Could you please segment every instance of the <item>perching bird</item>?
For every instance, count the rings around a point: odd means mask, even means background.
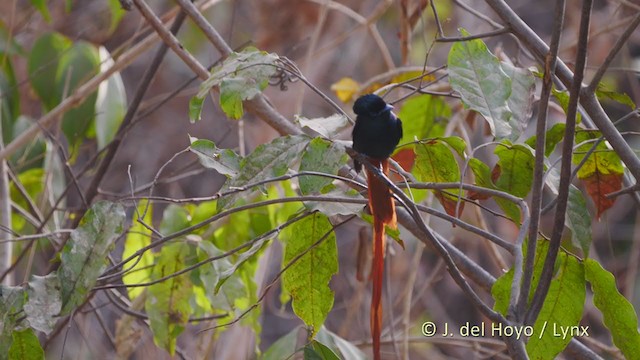
[[[371,164],[381,169],[384,174],[388,175],[388,160],[402,137],[402,122],[390,111],[394,108],[389,105],[381,98],[374,94],[368,94],[357,99],[354,104],[353,109],[357,116],[355,125],[352,133],[354,150],[368,157]],[[373,288],[370,319],[373,342],[374,360],[380,360],[380,337],[382,326],[382,306],[381,301],[384,266],[385,236],[385,224],[395,229],[396,223],[395,205],[389,188],[369,170],[365,168],[367,176],[369,207],[374,219],[374,237],[372,274]],[[354,164],[357,172],[361,170],[362,165],[356,160]]]

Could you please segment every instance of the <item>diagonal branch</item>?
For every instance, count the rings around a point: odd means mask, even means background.
[[[538,285],[529,309],[525,318],[525,323],[530,324],[534,323],[542,307],[550,286],[565,224],[566,211],[568,203],[568,195],[571,182],[571,165],[578,103],[581,94],[582,82],[586,65],[590,20],[593,0],[584,0],[582,8],[578,46],[576,54],[575,71],[573,83],[570,89],[570,94],[562,152],[562,159],[558,199],[553,228],[548,251]]]

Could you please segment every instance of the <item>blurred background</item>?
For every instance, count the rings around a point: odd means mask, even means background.
[[[311,83],[350,113],[352,103],[340,101],[330,87],[346,76],[363,85],[376,81],[375,77],[400,67],[445,66],[451,43],[435,42],[437,26],[428,1],[325,0],[210,0],[204,14],[232,48],[239,50],[248,45],[292,59]],[[154,109],[149,115],[137,121],[125,138],[99,190],[104,198],[126,197],[132,187],[149,183],[173,155],[189,146],[189,136],[213,140],[218,147],[233,149],[243,156],[279,135],[259,119],[247,114],[241,121],[228,119],[215,101],[206,100],[201,122],[190,123],[187,104],[201,83],[176,55],[169,51],[142,103],[141,112]],[[426,320],[456,328],[466,323],[479,324],[484,320],[450,278],[438,256],[408,235],[406,252],[394,243],[387,264],[388,280],[385,298],[385,338],[396,340],[384,344],[385,358],[396,358],[405,326],[409,329],[410,359],[501,358],[486,349],[502,349],[498,338],[445,340],[421,336],[421,324]],[[128,11],[113,28],[112,0],[72,0],[48,0],[49,21],[28,1],[7,0],[0,2],[3,48],[9,35],[27,52],[40,35],[56,30],[74,41],[83,40],[105,47],[115,59],[151,31],[136,10]],[[327,328],[369,352],[369,285],[355,280],[355,256],[361,239],[371,238],[365,222],[354,222],[337,231],[341,271],[330,282],[337,299],[325,324]],[[593,256],[615,275],[621,292],[638,308],[640,301],[638,278],[637,204],[624,196],[598,221],[593,220]],[[90,310],[75,315],[67,335],[54,337],[47,350],[47,357],[58,358],[66,341],[63,359],[85,359],[116,358],[115,350],[105,338],[105,330],[113,333],[122,313],[100,294],[104,317],[98,320]],[[203,354],[216,359],[253,358],[254,333],[239,323],[218,333],[199,333],[189,328],[179,339],[183,357],[196,359]],[[587,79],[596,70],[627,23],[627,17],[640,10],[640,1],[596,0],[592,20]],[[157,186],[153,194],[173,198],[189,198],[212,195],[218,191],[226,178],[211,170],[203,170],[194,156],[167,164],[162,173],[164,177],[195,173]],[[481,0],[440,0],[435,2],[445,36],[456,37],[461,26],[473,34],[494,30],[493,21],[499,22],[489,7]],[[265,93],[275,108],[290,120],[299,114],[309,118],[330,116],[336,111],[302,82],[289,83],[286,90],[271,86]],[[264,350],[301,324],[288,305],[282,306],[276,287],[263,300],[259,348]],[[635,33],[604,79],[611,88],[628,94],[633,101],[639,102],[640,32]],[[431,225],[497,278],[503,271],[488,254],[484,242],[447,222],[433,220]],[[545,41],[549,40],[554,0],[513,0],[508,3]],[[221,56],[189,19],[177,34],[183,46],[205,65],[213,65]],[[22,113],[33,120],[45,114],[42,105],[29,85],[26,56],[11,56],[19,87]],[[522,67],[538,66],[514,36],[503,35],[483,39],[493,53]],[[568,1],[560,57],[571,66],[574,57],[581,2]],[[134,324],[139,341],[127,357],[133,359],[168,358],[167,353],[155,347],[149,330]],[[132,96],[154,52],[152,48],[121,72],[128,100]],[[280,245],[275,241],[259,275],[268,282],[279,270],[281,262]],[[517,229],[510,223],[488,215],[482,220],[490,230],[512,240]],[[606,345],[612,344],[595,313],[588,313],[583,323],[591,326],[590,336]],[[97,151],[95,141],[82,143],[72,168],[79,172]],[[173,1],[148,0],[157,15],[166,20],[176,14]],[[51,253],[37,251],[31,274],[45,275]],[[482,121],[468,124],[475,145],[490,141]],[[630,110],[617,102],[604,102],[612,121],[623,116]],[[402,4],[416,17],[411,30],[404,29]],[[560,107],[554,107],[550,112],[551,123],[565,120]],[[458,98],[445,97],[457,115],[462,111]],[[551,231],[551,213],[542,218],[542,232]],[[67,208],[80,205],[78,193],[69,195]],[[623,131],[639,131],[637,124],[629,122],[620,126]],[[16,267],[16,280],[26,277],[24,263]],[[80,186],[87,186],[91,176],[80,179]],[[485,300],[492,304],[489,293],[481,291]],[[446,92],[448,83],[446,78],[440,84]],[[408,298],[411,311],[403,313]],[[350,132],[344,132],[341,139],[350,139]],[[467,222],[480,222],[468,214]],[[630,144],[637,144],[636,137],[629,137]],[[162,205],[153,212],[160,217]],[[491,150],[483,154],[489,159]]]

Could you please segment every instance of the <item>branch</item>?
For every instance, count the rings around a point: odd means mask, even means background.
[[[529,230],[524,275],[521,287],[521,292],[516,304],[512,304],[516,321],[520,322],[524,320],[520,317],[525,313],[531,286],[536,249],[543,194],[544,161],[545,157],[546,131],[548,109],[553,83],[553,78],[557,62],[561,31],[563,27],[565,11],[565,0],[556,0],[553,32],[549,51],[545,60],[545,69],[539,104],[536,133],[534,176],[532,185],[531,214],[531,220]]]
[[[578,46],[576,54],[574,81],[570,89],[570,96],[567,113],[565,132],[563,141],[562,158],[558,199],[552,234],[539,282],[530,307],[525,318],[525,323],[530,324],[534,323],[544,303],[553,275],[554,267],[560,247],[563,231],[565,226],[566,208],[567,210],[569,188],[571,184],[571,168],[578,102],[581,95],[582,82],[586,65],[590,20],[593,0],[584,0],[582,10],[580,26]]]

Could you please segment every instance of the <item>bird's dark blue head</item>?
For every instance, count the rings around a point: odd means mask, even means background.
[[[356,100],[353,106],[353,110],[355,114],[359,115],[364,116],[374,117],[386,111],[390,111],[393,107],[385,102],[382,98],[377,95],[373,94],[369,94],[362,96]]]

